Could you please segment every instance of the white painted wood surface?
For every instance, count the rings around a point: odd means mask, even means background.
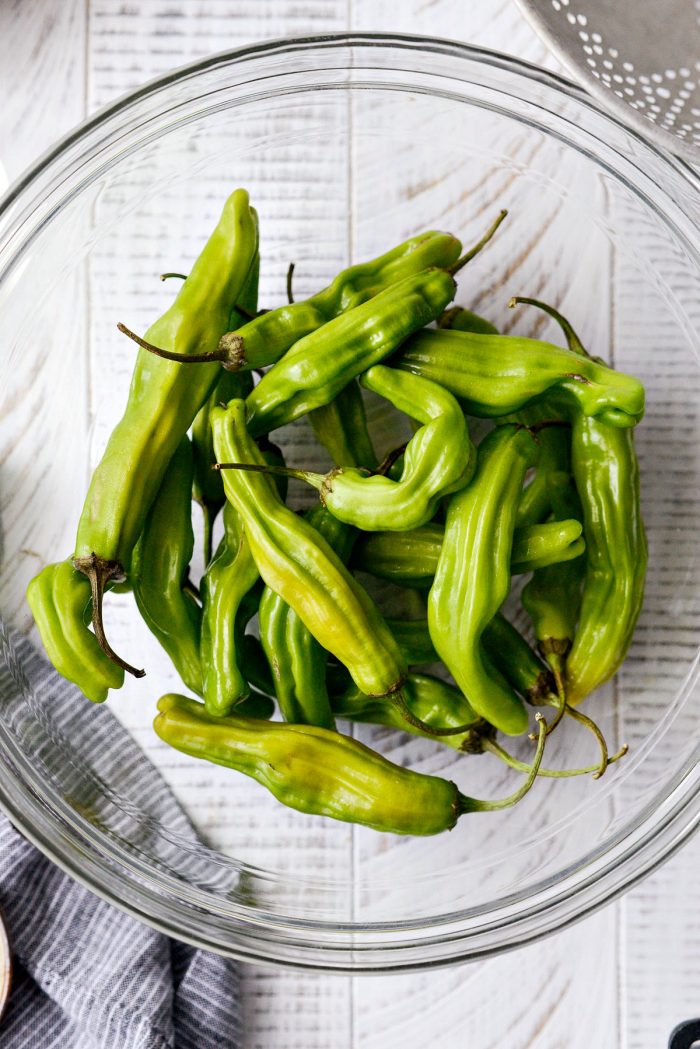
[[[698,839],[621,902],[545,942],[475,966],[401,977],[353,978],[290,974],[246,967],[244,982],[247,1042],[250,1049],[389,1049],[393,1047],[488,1048],[649,1049],[665,1045],[671,1027],[682,1018],[700,1013],[700,843]],[[131,3],[101,0],[4,0],[0,5],[0,156],[11,178],[86,114],[151,77],[208,53],[261,39],[345,30],[388,30],[450,37],[504,50],[539,63],[553,64],[511,0],[267,0],[149,0]],[[217,810],[213,804],[209,817],[215,827]]]

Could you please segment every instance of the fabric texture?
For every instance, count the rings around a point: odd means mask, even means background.
[[[0,901],[12,943],[14,972],[11,997],[0,1025],[0,1046],[4,1049],[205,1049],[212,1047],[240,1048],[242,1041],[237,967],[231,961],[172,940],[111,906],[71,879],[45,857],[0,814]],[[111,772],[118,778],[120,795],[127,798],[135,808],[152,814],[195,841],[193,829],[157,771],[106,707],[92,708],[86,719],[84,697],[69,683],[60,678],[24,637],[9,636],[0,623],[0,700],[5,719],[28,718],[26,695],[29,688],[41,709],[51,710],[50,732],[37,734],[37,755],[55,753],[55,740],[62,735],[69,737],[76,758],[75,781],[77,798],[85,799],[86,784],[92,784],[92,803],[96,805],[93,764],[99,754],[99,773],[109,781]]]

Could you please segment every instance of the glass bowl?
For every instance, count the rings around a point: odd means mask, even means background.
[[[700,518],[700,428],[698,183],[693,173],[605,113],[572,84],[505,56],[438,40],[354,35],[280,42],[223,54],[166,76],[104,110],[65,139],[11,189],[0,214],[0,324],[3,638],[0,803],[17,825],[62,867],[109,900],[176,937],[247,960],[344,971],[397,970],[472,959],[513,947],[565,926],[623,891],[681,844],[698,822],[700,562],[696,532]],[[506,310],[510,295],[536,295],[561,306],[592,350],[642,378],[648,390],[648,413],[637,434],[650,553],[647,596],[630,655],[617,679],[585,704],[614,745],[628,741],[631,753],[600,780],[541,781],[513,811],[465,817],[452,833],[425,840],[394,838],[286,810],[253,781],[169,752],[150,729],[156,698],[179,684],[126,596],[108,598],[107,622],[115,647],[149,671],[110,698],[109,706],[172,788],[198,832],[196,841],[182,821],[135,801],[133,766],[102,768],[99,744],[84,761],[41,690],[33,692],[16,669],[16,638],[32,626],[23,591],[41,563],[68,556],[89,475],[124,404],[134,349],[115,329],[119,319],[141,332],[172,297],[172,287],[158,281],[160,271],[187,269],[232,186],[246,186],[261,216],[263,305],[282,301],[287,264],[294,259],[297,297],[323,286],[347,261],[367,258],[423,228],[444,228],[474,242],[501,206],[511,213],[492,245],[461,274],[458,298],[507,330],[559,339],[554,325],[532,309]],[[511,792],[516,777],[490,756],[458,758],[448,747],[369,726],[356,733],[404,765],[454,778],[467,793],[489,797]],[[549,765],[595,761],[593,740],[569,722],[552,738]],[[304,424],[279,433],[289,460],[302,467],[317,459]],[[102,732],[105,712],[75,695],[76,708]],[[378,441],[386,440],[382,407],[373,401],[369,410]],[[525,739],[512,745],[523,756],[532,752]]]

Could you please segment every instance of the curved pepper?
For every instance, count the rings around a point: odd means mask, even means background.
[[[639,468],[634,446],[633,431],[618,431],[600,419],[589,418],[579,410],[571,413],[571,469],[582,508],[586,549],[584,586],[578,623],[566,661],[566,694],[568,702],[574,705],[614,675],[625,658],[643,602],[647,557],[647,544],[641,512],[639,485]],[[569,638],[578,602],[579,577],[574,567],[573,574],[566,575],[556,605],[562,619],[550,627]],[[536,300],[512,300],[529,302],[550,314],[564,331],[570,351],[586,362],[591,360],[572,326],[558,311]]]
[[[258,436],[290,422],[332,400],[353,379],[392,353],[410,334],[436,318],[455,294],[456,284],[450,273],[440,269],[431,269],[404,278],[375,295],[372,299],[334,318],[317,331],[296,342],[280,361],[267,372],[246,400],[248,428],[252,436]]]
[[[226,403],[234,397],[246,397],[253,388],[252,374],[248,372],[236,373],[221,369],[217,382],[194,420],[192,427],[192,444],[194,452],[194,476],[192,498],[201,506],[204,523],[203,547],[205,566],[212,560],[212,529],[214,521],[225,503],[222,480],[218,472],[211,469],[215,460],[211,431],[210,412],[217,404]],[[244,286],[229,320],[229,324],[233,329],[243,324],[243,311],[254,315],[257,309],[259,274],[259,253],[256,253]]]
[[[134,550],[131,575],[135,600],[143,619],[169,656],[184,684],[198,695],[202,695],[203,685],[199,646],[201,623],[201,608],[183,588],[194,548],[194,536],[191,519],[191,496],[193,476],[193,455],[191,443],[186,436],[175,451],[146,519],[141,536]]]
[[[260,578],[241,519],[235,508],[228,503],[223,510],[224,533],[214,558],[210,563],[202,579],[202,613],[201,654],[204,673],[204,698],[207,711],[213,715],[220,716],[230,713],[249,693],[248,683],[239,665],[239,613],[243,599]]]
[[[189,371],[142,350],[137,359],[125,413],[112,434],[92,478],[78,528],[73,563],[91,582],[93,623],[103,651],[119,665],[140,677],[142,673],[119,658],[112,650],[104,636],[101,618],[102,595],[107,584],[120,581],[130,568],[132,553],[170,460],[220,374],[215,364],[194,365]],[[226,202],[220,220],[170,309],[149,329],[148,336],[187,355],[215,346],[227,322],[247,277],[257,249],[257,222],[245,190],[236,190]],[[92,660],[95,673],[99,674],[99,661]]]
[[[27,591],[27,600],[32,612],[48,657],[58,673],[78,686],[88,699],[94,702],[103,702],[107,697],[108,690],[122,687],[124,680],[124,670],[108,658],[102,650],[95,635],[85,621],[86,613],[90,615],[91,589],[89,581],[75,570],[69,560],[48,565],[30,581]]]
[[[497,728],[508,734],[517,735],[527,728],[527,713],[522,703],[488,658],[482,646],[482,633],[503,604],[510,587],[510,561],[517,501],[525,474],[536,458],[536,444],[530,431],[513,425],[503,425],[488,435],[479,447],[476,474],[470,485],[450,497],[443,543],[434,580],[428,599],[428,622],[434,645],[456,682],[476,711]]]
[[[241,515],[255,561],[265,583],[291,606],[321,645],[343,662],[360,688],[367,693],[386,694],[399,690],[405,674],[405,667],[395,642],[373,602],[349,573],[335,553],[315,529],[283,504],[270,478],[261,473],[234,470],[224,473],[224,485],[227,496]],[[216,408],[212,414],[215,450],[219,459],[264,465],[264,460],[245,428],[245,402],[234,400],[225,408]]]
[[[452,828],[463,813],[496,810],[512,806],[530,789],[540,764],[545,740],[543,727],[532,768],[522,786],[509,797],[494,802],[464,796],[452,782],[397,766],[356,740],[324,728],[262,721],[240,717],[214,718],[206,714],[202,705],[173,693],[160,698],[154,728],[161,739],[182,752],[240,771],[265,786],[283,804],[300,811],[364,825],[379,831],[408,835],[433,835]]]
[[[444,330],[418,332],[412,336],[392,363],[398,367],[439,383],[459,398],[468,414],[483,417],[498,417],[518,411],[530,402],[547,394],[550,401],[557,395],[564,407],[577,406],[584,415],[597,417],[611,426],[625,428],[633,426],[642,418],[644,410],[644,387],[636,378],[615,371],[590,359],[584,359],[571,351],[542,341],[518,337]]]
[[[380,531],[360,536],[353,553],[352,567],[404,586],[422,587],[430,585],[435,574],[444,538],[444,530],[440,525],[429,523],[406,532],[399,533]],[[566,561],[578,557],[585,547],[582,537],[582,526],[579,520],[570,519],[514,529],[510,568],[511,573],[525,573],[550,564]]]
[[[461,243],[450,234],[433,231],[427,231],[409,239],[376,259],[353,265],[340,272],[328,287],[305,300],[285,305],[254,318],[231,333],[232,352],[224,367],[252,369],[266,367],[278,361],[296,343],[343,313],[364,303],[395,282],[434,266],[447,268],[457,262],[461,249]]]
[[[440,498],[468,483],[474,471],[476,455],[462,410],[454,397],[433,382],[379,365],[369,369],[361,378],[361,385],[385,398],[398,409],[422,424],[404,450],[402,471],[399,480],[352,467],[337,467],[325,476],[307,471],[294,471],[293,475],[311,484],[319,490],[322,503],[337,519],[367,532],[382,529],[403,531],[421,526],[433,516]]]
[[[336,466],[355,466],[373,470],[377,461],[368,430],[362,394],[357,381],[353,379],[329,404],[320,406],[309,413],[309,420],[317,438],[327,451]]]

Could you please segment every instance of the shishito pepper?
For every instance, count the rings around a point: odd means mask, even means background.
[[[308,522],[300,518],[282,503],[270,477],[261,473],[234,470],[223,473],[226,496],[241,516],[255,562],[265,583],[294,609],[319,642],[345,664],[361,689],[367,693],[387,694],[399,690],[406,671],[399,650],[377,609],[328,544]],[[215,450],[220,461],[234,460],[264,466],[264,460],[245,427],[245,402],[233,399],[228,406],[215,409],[212,414]]]
[[[107,584],[122,580],[130,570],[133,550],[172,456],[219,376],[217,365],[197,365],[188,371],[144,352],[138,354],[125,414],[113,432],[103,456],[94,472],[79,524],[72,566],[85,576],[85,587],[50,566],[45,570],[54,582],[59,577],[76,597],[53,595],[54,610],[42,609],[41,604],[55,588],[38,584],[30,588],[30,601],[41,633],[58,609],[66,631],[90,633],[81,616],[89,601],[98,647],[121,668],[141,677],[142,673],[116,655],[105,637],[102,622],[102,597]],[[257,250],[257,221],[245,190],[236,190],[226,202],[219,222],[168,311],[148,330],[149,337],[184,354],[205,351],[216,345],[247,278]],[[105,679],[103,662],[95,645],[83,637],[82,646],[86,661],[76,670],[69,654],[62,658],[58,639],[47,635],[44,642],[55,666],[82,687],[93,673],[96,681]],[[64,620],[70,608],[81,615],[70,625]]]
[[[141,536],[134,550],[131,575],[135,600],[143,619],[168,654],[183,682],[189,689],[201,696],[203,688],[200,650],[201,608],[184,587],[194,547],[194,536],[191,518],[191,496],[193,477],[193,455],[191,441],[184,436],[174,454],[146,518]]]
[[[316,331],[295,343],[282,359],[267,372],[246,400],[248,427],[254,437],[291,422],[314,409],[331,402],[342,389],[356,377],[391,354],[408,336],[436,318],[453,297],[456,289],[454,278],[445,270],[434,268],[404,278],[381,291],[370,300],[338,316]]]
[[[635,451],[633,431],[617,429],[605,424],[605,418],[590,418],[578,409],[570,412],[571,428],[571,468],[582,510],[586,550],[584,582],[577,627],[571,637],[578,605],[579,578],[576,564],[564,578],[555,597],[554,620],[547,629],[565,635],[560,640],[566,654],[566,698],[573,706],[614,675],[625,658],[642,605],[647,562],[647,544],[641,512],[638,463]],[[570,351],[587,364],[591,359],[570,323],[556,310],[534,299],[517,299],[512,302],[528,302],[546,311],[562,327]]]
[[[205,403],[196,415],[192,427],[192,442],[194,454],[194,475],[192,497],[201,506],[204,526],[203,543],[205,565],[212,560],[212,529],[216,517],[226,502],[220,475],[211,469],[215,460],[211,430],[210,413],[217,404],[224,403],[235,397],[246,397],[254,387],[251,372],[236,373],[221,369],[218,379]],[[248,276],[229,319],[230,328],[235,328],[244,323],[244,313],[254,315],[257,309],[259,276],[259,253],[255,254]]]
[[[379,531],[360,536],[353,552],[353,567],[404,586],[424,587],[430,586],[436,570],[444,538],[444,530],[439,524],[429,523],[404,532]],[[515,529],[511,553],[510,570],[512,574],[529,572],[546,565],[568,561],[579,556],[585,548],[580,520],[572,519],[549,522]]]
[[[494,802],[467,797],[450,781],[399,767],[353,738],[316,726],[268,722],[242,717],[215,718],[207,714],[201,704],[173,693],[160,698],[154,728],[161,739],[180,751],[241,772],[262,783],[279,801],[296,810],[363,825],[387,833],[426,836],[452,829],[461,815],[479,811],[494,811],[515,805],[532,786],[541,762],[545,741],[545,726],[541,718],[537,752],[522,786],[510,796]]]
[[[259,471],[264,461],[245,426],[245,402],[234,400],[225,408],[217,408],[212,414],[215,450],[220,460],[251,464],[253,471],[227,470],[224,475],[225,493],[241,515],[253,556],[264,582],[294,610],[319,643],[345,665],[359,688],[369,695],[390,695],[407,720],[413,719],[400,691],[407,670],[400,651],[379,611],[330,546],[308,522],[296,515],[282,503],[270,477]],[[447,734],[451,729],[429,730],[436,734]]]
[[[419,527],[433,516],[440,498],[467,484],[473,473],[476,455],[462,410],[454,397],[435,383],[376,364],[361,377],[361,385],[385,398],[398,409],[421,424],[405,448],[401,476],[397,479],[347,465],[336,467],[325,475],[304,471],[290,471],[291,475],[310,483],[319,490],[322,504],[339,520],[364,530],[405,530]]]
[[[102,702],[107,698],[108,690],[123,687],[125,671],[106,655],[88,625],[91,612],[91,589],[88,580],[74,569],[68,560],[48,565],[30,582],[27,591],[27,601],[32,612],[46,652],[55,669],[66,679],[76,684],[88,699],[94,702]]]
[[[405,344],[393,362],[396,366],[439,383],[458,397],[468,414],[483,417],[497,417],[517,412],[530,402],[547,394],[550,401],[557,397],[564,406],[577,407],[583,415],[599,418],[611,426],[625,428],[633,426],[642,418],[644,410],[644,388],[636,378],[616,371],[590,359],[585,359],[569,350],[541,341],[527,338],[439,329],[416,332]]]
[[[495,727],[508,734],[517,735],[527,728],[527,713],[522,702],[488,658],[482,643],[483,632],[502,606],[510,586],[510,561],[518,496],[527,470],[536,458],[536,446],[533,434],[525,428],[514,425],[503,425],[488,435],[478,448],[477,473],[469,486],[451,496],[447,512],[444,537],[434,581],[428,597],[428,623],[435,648],[475,710]]]

